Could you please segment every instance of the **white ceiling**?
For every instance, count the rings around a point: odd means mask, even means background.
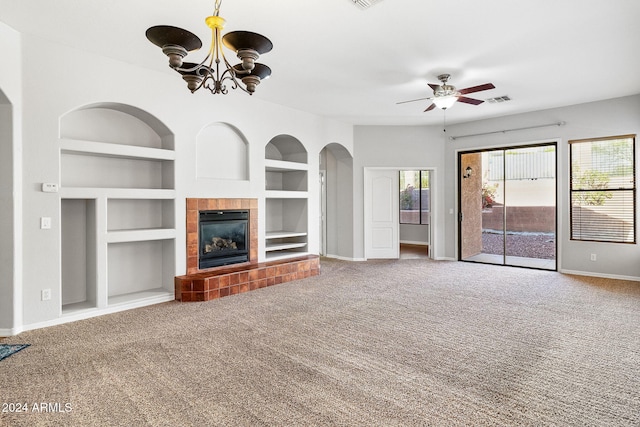
[[[350,0],[223,0],[220,14],[228,21],[225,31],[246,30],[261,33],[271,39],[275,48],[259,60],[272,68],[273,74],[258,87],[255,97],[301,110],[355,124],[410,125],[442,123],[444,113],[440,109],[422,113],[431,101],[395,105],[399,101],[431,96],[427,82],[438,83],[436,76],[442,73],[452,74],[450,83],[460,88],[492,82],[497,88],[468,96],[483,99],[507,95],[513,100],[498,104],[484,103],[478,106],[458,103],[446,112],[447,123],[454,123],[618,97],[640,93],[640,0],[451,0],[438,2],[426,0],[383,0],[363,11]],[[214,0],[127,0],[99,2],[95,0],[0,0],[0,20],[21,32],[35,34],[53,41],[152,69],[171,73],[165,55],[145,38],[145,30],[152,25],[174,25],[195,32],[208,47],[209,33],[203,19],[213,12]],[[204,54],[189,54],[187,60],[198,63]],[[225,96],[248,96],[240,91]],[[176,85],[187,85],[176,75]],[[76,66],[71,58],[60,58]],[[212,96],[204,92],[195,96]]]

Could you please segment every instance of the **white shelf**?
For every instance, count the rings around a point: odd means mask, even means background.
[[[285,238],[298,237],[302,237],[307,235],[307,232],[284,231],[273,231],[265,233],[265,239],[278,239]]]
[[[114,243],[135,242],[142,241],[165,240],[177,238],[175,229],[138,229],[136,230],[124,230],[108,231],[106,239],[107,243]]]
[[[134,159],[164,161],[175,160],[175,152],[171,150],[162,149],[128,145],[69,139],[60,139],[60,148],[62,153],[111,157]]]
[[[145,305],[148,303],[154,303],[170,301],[174,300],[175,298],[174,292],[171,292],[163,288],[159,288],[155,289],[151,289],[143,291],[126,294],[111,296],[108,297],[108,305],[111,306],[129,304],[134,304],[140,306]]]
[[[171,200],[176,198],[176,191],[172,189],[160,189],[116,188],[86,187],[61,187],[59,194],[62,199],[92,199],[100,197],[115,199],[150,199]]]
[[[308,171],[309,169],[308,164],[288,161],[265,159],[265,167],[266,171],[280,172],[291,171]]]
[[[291,249],[301,248],[306,246],[308,244],[305,242],[289,242],[285,243],[281,243],[271,244],[267,243],[265,247],[265,251],[269,252],[276,251],[283,251]]]
[[[282,199],[308,199],[308,191],[295,191],[273,190],[269,190],[265,192],[265,198]]]
[[[272,261],[288,259],[306,256],[310,254],[309,252],[301,251],[276,251],[272,252],[266,252],[266,261]]]
[[[90,311],[96,311],[97,309],[96,304],[86,301],[76,303],[66,304],[62,306],[62,315],[69,315],[87,312]]]

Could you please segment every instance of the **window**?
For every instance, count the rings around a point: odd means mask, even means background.
[[[569,141],[570,155],[571,239],[576,240],[627,243],[636,243],[636,224],[635,135],[626,135],[614,137]]]
[[[430,216],[430,176],[429,171],[400,171],[400,224],[429,224]]]

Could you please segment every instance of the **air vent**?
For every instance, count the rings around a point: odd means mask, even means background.
[[[378,3],[383,0],[351,0],[355,5],[362,9],[366,9]]]
[[[507,95],[503,95],[505,96],[493,97],[495,98],[486,99],[487,102],[492,103],[501,103],[506,102],[511,100],[511,98]]]

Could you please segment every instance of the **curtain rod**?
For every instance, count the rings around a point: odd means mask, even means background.
[[[488,135],[493,134],[510,132],[524,130],[546,127],[555,126],[562,126],[567,123],[563,121],[547,124],[532,126],[517,128],[489,132],[472,134],[457,136],[451,136],[449,140],[455,140],[468,137]]]

